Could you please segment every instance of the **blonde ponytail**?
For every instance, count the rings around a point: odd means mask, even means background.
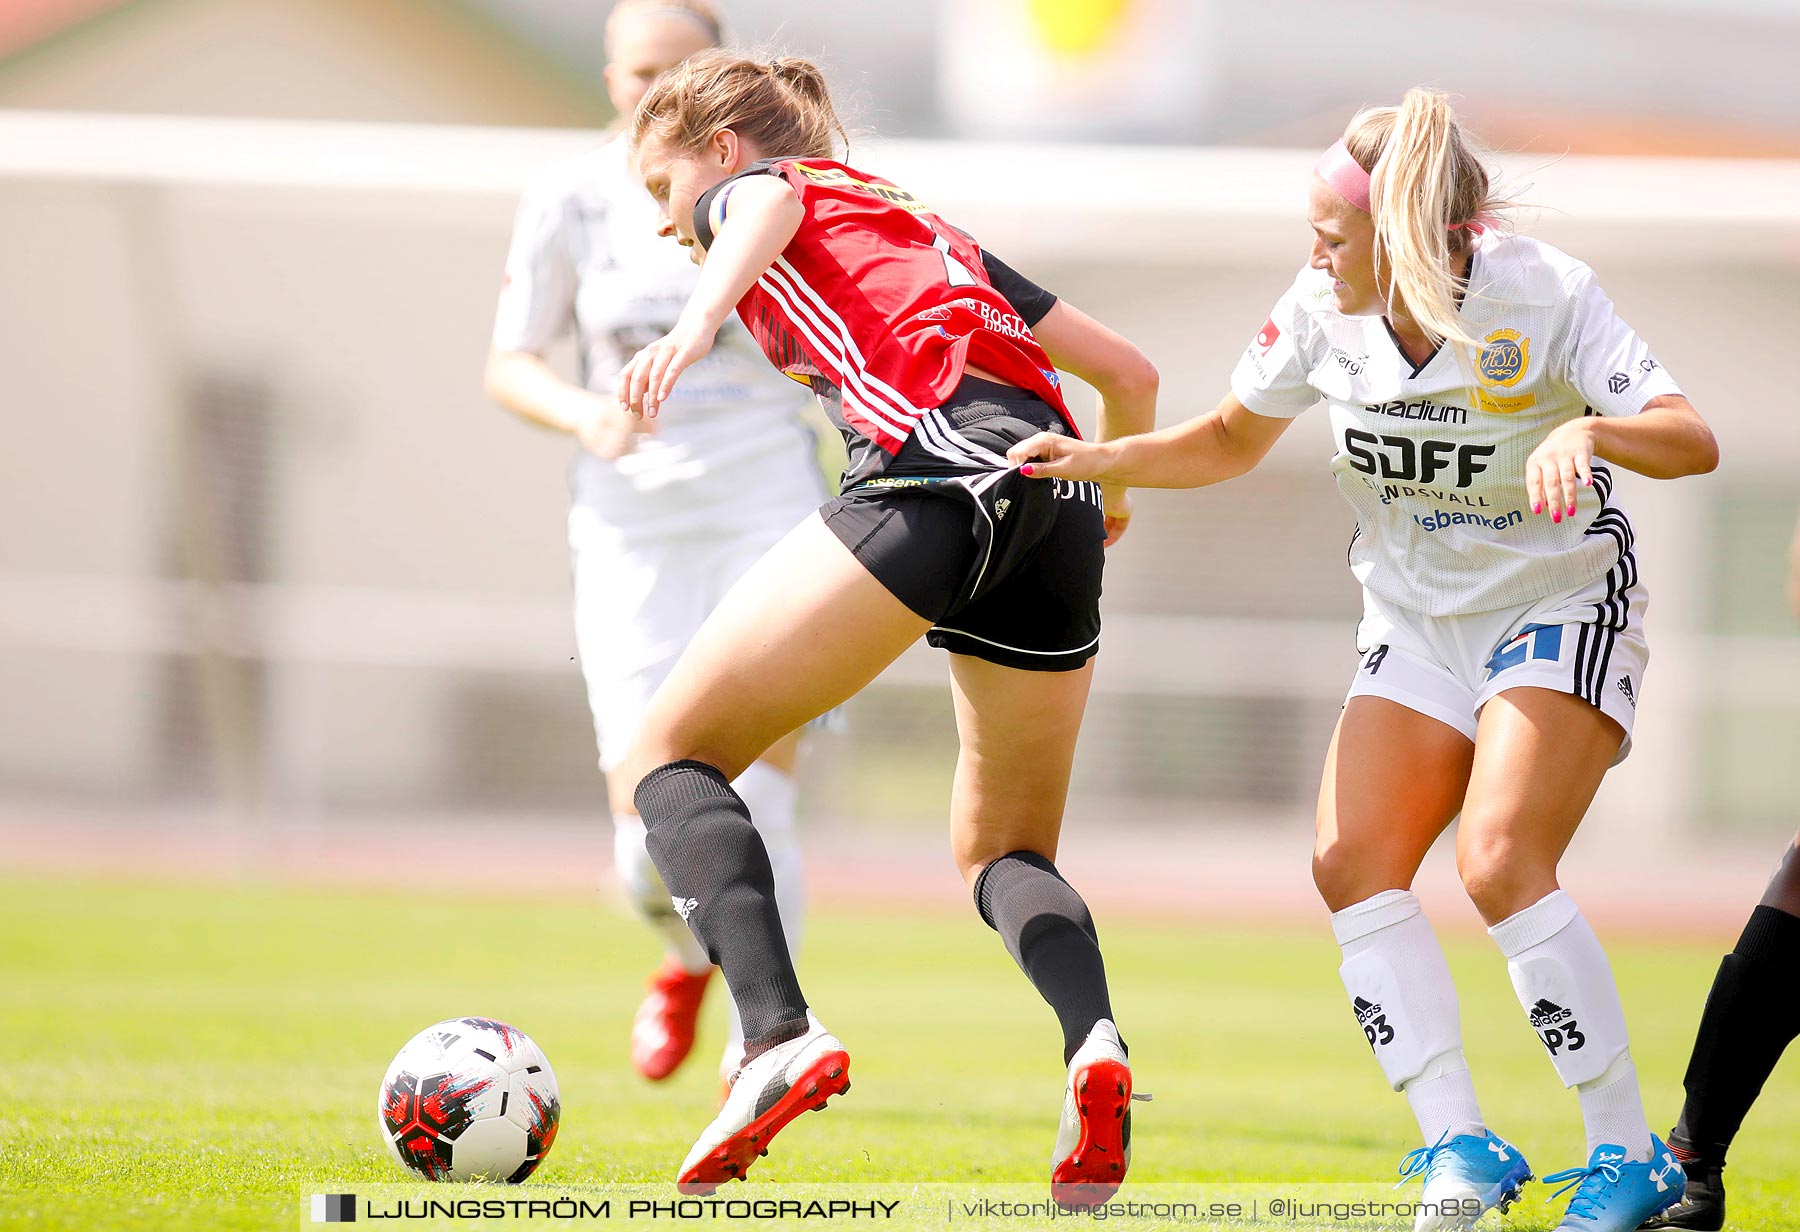
[[[1457,307],[1466,287],[1456,271],[1457,259],[1470,249],[1473,225],[1486,226],[1510,203],[1494,196],[1487,170],[1467,142],[1445,94],[1416,87],[1406,92],[1399,107],[1368,108],[1355,115],[1343,137],[1351,156],[1370,174],[1370,208],[1375,230],[1374,252],[1376,267],[1388,271],[1390,307],[1396,302],[1433,342],[1451,341],[1462,355],[1481,344],[1462,327]]]

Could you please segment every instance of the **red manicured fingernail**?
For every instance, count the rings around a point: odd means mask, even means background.
[[[1533,514],[1541,514],[1543,511],[1543,507],[1541,502],[1534,502],[1532,509]]]
[[[1029,464],[1021,465],[1021,474],[1027,477],[1031,477],[1033,474],[1033,467]]]
[[[1565,516],[1573,517],[1576,512],[1576,504],[1571,503]]]
[[[1559,511],[1552,510],[1552,517],[1553,523],[1560,523],[1562,516]]]
[[[1582,482],[1583,486],[1591,486],[1592,482],[1591,476],[1583,479]]]

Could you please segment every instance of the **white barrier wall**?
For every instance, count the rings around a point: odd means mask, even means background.
[[[567,617],[562,474],[569,443],[527,428],[484,400],[479,378],[515,193],[529,167],[595,138],[584,134],[0,114],[0,212],[10,256],[0,307],[8,449],[0,457],[0,696],[0,794],[105,799],[190,799],[236,812],[329,813],[343,808],[596,808],[600,791]],[[1793,827],[1800,651],[1780,605],[1782,550],[1800,490],[1800,442],[1784,377],[1800,326],[1800,168],[1790,164],[1575,160],[1506,168],[1546,210],[1525,227],[1582,255],[1717,427],[1726,462],[1717,476],[1675,484],[1623,480],[1653,598],[1653,669],[1634,759],[1606,787],[1595,828],[1641,837],[1720,825]],[[1205,493],[1148,493],[1108,572],[1106,640],[1072,808],[1147,825],[1232,817],[1307,826],[1319,761],[1350,670],[1357,597],[1341,558],[1351,521],[1327,477],[1325,419],[1311,415],[1251,478]],[[1305,154],[1281,151],[994,147],[896,143],[855,152],[1044,283],[1140,342],[1162,367],[1165,421],[1212,407],[1237,356],[1305,254]],[[921,650],[851,707],[852,734],[815,767],[811,809],[836,820],[939,816],[953,747],[941,658]],[[863,790],[851,798],[843,766],[854,761]]]

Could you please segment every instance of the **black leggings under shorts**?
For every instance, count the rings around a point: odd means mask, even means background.
[[[1097,653],[1105,529],[1101,496],[1096,483],[1026,478],[1002,460],[1007,448],[1041,431],[1067,432],[1055,410],[1030,391],[976,378],[964,378],[953,395],[912,435],[880,475],[862,482],[821,507],[823,521],[883,585],[915,613],[934,622],[926,637],[929,645],[1014,668],[1044,671],[1077,670]]]

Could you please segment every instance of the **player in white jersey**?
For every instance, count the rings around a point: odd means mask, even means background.
[[[618,410],[615,377],[635,352],[674,326],[699,273],[680,248],[657,237],[658,209],[629,165],[626,139],[618,135],[598,148],[546,168],[528,184],[518,210],[486,373],[489,395],[525,419],[574,434],[583,447],[572,461],[570,531],[578,646],[613,808],[616,868],[632,907],[661,938],[666,954],[634,1023],[630,1050],[635,1067],[653,1081],[668,1077],[691,1050],[700,1003],[715,967],[676,913],[650,859],[629,784],[615,775],[652,695],[707,614],[746,569],[825,498],[813,437],[801,418],[811,391],[771,370],[743,325],[728,322],[711,354],[692,369],[663,417],[643,422]],[[719,15],[706,0],[622,0],[608,16],[606,84],[615,107],[625,117],[660,74],[720,41]],[[801,932],[801,859],[794,833],[796,739],[790,735],[732,784],[753,806],[774,870],[779,908],[790,945]],[[579,342],[581,385],[563,382],[542,359],[545,349],[573,329]],[[735,1012],[721,1070],[735,1069],[742,1046]]]
[[[1556,879],[1557,864],[1609,766],[1626,753],[1647,659],[1632,526],[1617,504],[1610,464],[1661,479],[1711,471],[1718,457],[1710,431],[1643,342],[1619,319],[1588,266],[1539,242],[1499,231],[1488,173],[1469,149],[1443,95],[1413,89],[1398,108],[1365,109],[1316,167],[1308,212],[1316,236],[1309,262],[1243,354],[1228,395],[1213,413],[1157,433],[1093,445],[1045,435],[1011,451],[1038,476],[1177,488],[1215,483],[1249,471],[1302,410],[1326,400],[1337,447],[1331,466],[1358,519],[1349,562],[1365,593],[1361,663],[1325,763],[1313,872],[1343,951],[1342,976],[1360,1026],[1392,1086],[1406,1093],[1424,1138],[1401,1169],[1426,1181],[1420,1227],[1457,1227],[1514,1198],[1531,1173],[1516,1149],[1486,1128],[1463,1057],[1456,994],[1440,948],[1409,887],[1431,842],[1460,813],[1456,858],[1465,887],[1507,960],[1514,987],[1562,1082],[1577,1089],[1588,1136],[1588,1164],[1553,1176],[1575,1191],[1560,1228],[1620,1232],[1680,1198],[1684,1174],[1645,1120],[1616,986],[1600,942]]]

